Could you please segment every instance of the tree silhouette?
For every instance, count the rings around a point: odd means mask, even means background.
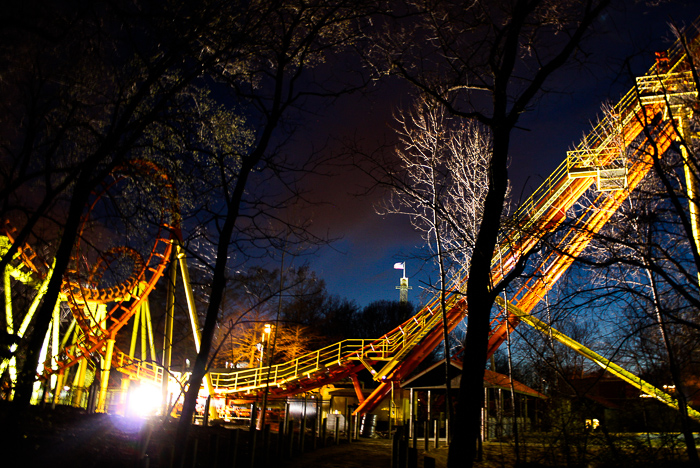
[[[501,226],[501,218],[508,185],[508,161],[512,132],[521,116],[544,90],[552,75],[572,58],[594,21],[610,2],[590,0],[574,4],[543,0],[517,0],[507,4],[496,2],[475,2],[466,8],[462,2],[438,1],[427,6],[420,2],[405,2],[408,9],[416,15],[401,16],[414,22],[409,25],[392,25],[390,29],[393,33],[378,37],[374,55],[388,72],[397,74],[443,105],[455,116],[479,122],[488,128],[493,143],[488,165],[488,187],[483,206],[483,213],[474,244],[468,274],[466,293],[469,312],[467,334],[464,341],[465,355],[470,357],[464,364],[448,467],[471,466],[475,457],[480,430],[484,367],[486,359],[491,307],[500,289],[491,283],[491,262]]]

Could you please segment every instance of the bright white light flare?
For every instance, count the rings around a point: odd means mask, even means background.
[[[130,416],[145,417],[153,415],[162,408],[162,397],[161,390],[154,386],[146,384],[142,384],[130,391],[128,402],[128,413]]]

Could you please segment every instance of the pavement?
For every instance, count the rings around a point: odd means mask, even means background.
[[[392,444],[390,439],[361,439],[350,443],[346,442],[338,445],[332,445],[299,455],[293,459],[284,463],[281,468],[306,468],[310,467],[319,468],[391,468],[391,462]],[[446,467],[447,448],[440,448],[426,453],[419,450],[418,459],[418,468],[422,468],[425,455],[436,459],[436,468]]]

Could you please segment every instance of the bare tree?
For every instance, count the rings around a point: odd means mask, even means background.
[[[411,28],[392,27],[388,41],[378,42],[383,46],[377,55],[389,62],[390,71],[403,77],[446,107],[451,114],[469,120],[475,120],[488,127],[493,144],[488,165],[488,188],[484,201],[483,214],[475,240],[467,282],[468,326],[464,352],[471,358],[464,364],[454,433],[449,455],[449,466],[472,466],[479,434],[481,405],[483,398],[483,379],[490,325],[490,311],[498,288],[491,284],[491,262],[501,226],[501,217],[508,185],[508,160],[511,134],[521,114],[528,110],[553,74],[573,57],[593,22],[610,1],[565,2],[540,0],[517,0],[506,4],[499,2],[473,2],[466,6],[461,2],[409,2],[407,7],[419,15]]]
[[[323,281],[307,268],[289,268],[282,272],[283,285],[279,285],[280,271],[257,267],[235,275],[230,279],[214,342],[214,349],[210,359],[215,367],[223,367],[227,362],[237,367],[255,367],[261,365],[259,345],[264,341],[262,336],[268,326],[267,332],[274,343],[275,351],[264,359],[264,365],[293,359],[299,355],[311,350],[312,346],[322,341],[315,327],[321,319],[318,315],[324,309],[328,299]],[[266,342],[270,353],[272,353],[272,342]]]
[[[480,219],[487,185],[487,164],[491,144],[486,130],[473,121],[465,123],[448,113],[444,107],[425,95],[418,98],[412,111],[398,113],[399,148],[396,152],[398,166],[381,165],[378,182],[391,190],[388,198],[378,210],[382,212],[408,215],[412,223],[423,235],[433,254],[438,270],[439,284],[427,286],[438,293],[442,320],[448,418],[452,420],[453,412],[450,369],[449,328],[447,317],[448,293],[459,295],[459,279],[452,281],[448,278],[461,278],[460,272],[467,269]]]
[[[279,212],[290,199],[281,194],[294,194],[294,180],[279,178],[280,174],[300,174],[311,169],[306,163],[286,158],[280,147],[288,139],[292,118],[301,118],[310,99],[332,98],[355,88],[346,81],[340,83],[329,81],[317,82],[308,71],[341,50],[358,36],[360,23],[370,10],[372,2],[340,1],[331,3],[321,0],[309,2],[291,1],[269,2],[251,2],[239,6],[245,13],[244,17],[256,25],[253,45],[245,67],[221,67],[221,78],[227,84],[234,102],[244,105],[256,123],[256,130],[248,150],[235,154],[236,164],[230,167],[222,158],[212,161],[218,176],[216,180],[217,203],[212,204],[204,238],[211,247],[211,262],[208,266],[211,279],[200,348],[191,377],[175,442],[177,461],[184,463],[184,449],[200,386],[208,365],[215,331],[226,285],[227,271],[235,259],[231,254],[250,252],[261,246],[283,246],[288,241],[280,242],[274,239],[288,239],[303,232],[303,226],[281,226]],[[270,204],[269,192],[279,188],[282,201]],[[235,31],[238,25],[232,22],[229,26]],[[264,240],[260,243],[254,242],[255,238]]]
[[[697,106],[698,73],[697,69],[698,31],[696,26],[684,31],[673,25],[677,43],[667,52],[657,54],[657,61],[650,73],[637,81],[634,97],[639,108],[663,107],[668,118],[660,122],[651,119],[646,112],[637,113],[635,122],[642,130],[642,137],[628,144],[640,161],[649,161],[651,172],[627,206],[617,216],[616,222],[597,236],[592,254],[581,260],[589,266],[624,269],[624,276],[611,275],[606,287],[621,291],[633,298],[639,313],[634,314],[638,319],[634,332],[642,336],[648,336],[645,326],[651,325],[657,331],[661,350],[658,354],[668,366],[668,374],[674,384],[688,456],[693,466],[700,466],[687,405],[690,396],[695,390],[687,386],[688,372],[694,372],[685,350],[694,346],[679,346],[679,342],[696,340],[698,328],[695,311],[700,307],[698,277],[700,269],[698,206],[698,148],[689,137],[692,128],[697,128],[697,121],[687,110]],[[669,143],[674,140],[680,141],[677,152]],[[610,121],[617,116],[608,110],[607,117]]]
[[[363,20],[375,2],[323,1],[226,2],[214,0],[182,5],[141,2],[83,2],[27,12],[22,5],[9,12],[20,32],[10,44],[19,44],[30,34],[39,42],[29,63],[41,64],[45,74],[56,64],[57,75],[45,80],[46,100],[39,103],[57,109],[54,116],[33,101],[19,102],[26,75],[45,76],[33,70],[15,69],[16,74],[2,75],[7,96],[3,124],[22,115],[20,106],[37,111],[24,114],[37,120],[3,125],[3,213],[15,209],[21,219],[19,240],[2,256],[3,268],[32,233],[39,219],[45,218],[62,227],[60,243],[53,253],[56,262],[43,304],[36,317],[16,401],[28,404],[39,352],[76,240],[79,223],[92,189],[120,164],[136,155],[163,161],[170,171],[185,176],[178,179],[183,205],[184,246],[207,281],[202,291],[206,309],[200,352],[194,367],[177,436],[176,450],[183,450],[201,382],[209,362],[214,334],[230,268],[285,244],[281,239],[308,238],[308,218],[292,224],[279,214],[299,198],[298,179],[317,164],[313,158],[286,153],[284,147],[307,112],[317,110],[313,101],[333,98],[364,85],[360,72],[335,79],[331,58],[360,35]],[[15,206],[23,191],[48,182],[39,193],[44,201],[35,206]],[[48,162],[57,148],[67,161],[64,167],[58,163],[35,173],[28,170]],[[3,54],[13,54],[11,63],[23,66],[23,50],[3,45]],[[320,77],[307,72],[323,63],[324,71]],[[37,122],[50,124],[45,131],[35,132]],[[60,194],[66,201],[56,210],[55,201]],[[243,114],[254,124],[245,128]],[[7,128],[21,129],[17,134],[6,133]],[[3,36],[14,38],[3,25]],[[10,77],[15,88],[6,89]],[[176,458],[184,464],[181,451]]]
[[[700,299],[695,258],[696,246],[687,206],[680,205],[680,201],[695,202],[688,195],[684,181],[685,163],[682,155],[671,150],[663,152],[657,144],[650,146],[654,159],[652,171],[613,218],[607,227],[595,236],[590,250],[577,261],[594,269],[590,276],[598,278],[596,293],[610,305],[612,296],[621,303],[626,315],[621,333],[630,344],[647,349],[656,348],[655,357],[667,367],[667,375],[674,384],[688,457],[694,465],[698,464],[697,452],[692,434],[692,422],[687,410],[691,395],[698,390],[688,385],[690,376],[695,372],[691,356],[700,328],[696,317]],[[656,136],[648,131],[645,140],[654,142]],[[648,157],[649,153],[645,152],[638,157]],[[578,296],[586,292],[581,291],[573,295]],[[632,355],[638,352],[630,349]]]
[[[169,5],[144,2],[76,2],[57,4],[49,2],[15,5],[6,11],[9,27],[3,26],[3,88],[3,127],[14,131],[2,133],[2,214],[16,223],[15,241],[0,259],[0,268],[4,268],[27,241],[41,242],[42,238],[59,239],[55,244],[40,244],[48,260],[52,258],[56,261],[46,274],[50,279],[41,305],[36,314],[26,346],[28,352],[20,373],[16,392],[15,405],[29,404],[39,354],[77,239],[82,218],[93,189],[118,167],[138,158],[147,158],[160,151],[155,140],[166,141],[173,135],[196,134],[191,98],[205,86],[197,79],[223,60],[233,61],[242,44],[240,36],[226,36],[227,43],[214,51],[206,45],[216,32],[214,26],[225,9],[232,18],[241,18],[234,7],[221,9],[218,1],[204,2],[192,9],[170,9]]]

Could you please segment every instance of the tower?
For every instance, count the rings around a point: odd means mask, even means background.
[[[412,289],[409,285],[405,270],[405,262],[394,263],[394,269],[398,269],[403,270],[403,275],[400,279],[400,285],[395,288],[400,290],[400,294],[399,301],[402,303],[408,303],[408,290]]]

